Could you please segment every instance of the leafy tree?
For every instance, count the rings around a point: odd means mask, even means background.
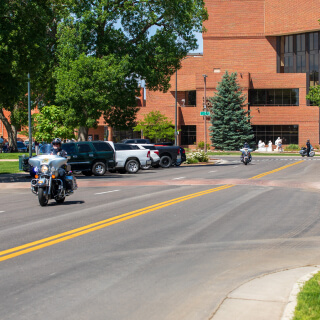
[[[316,86],[310,87],[308,95],[305,97],[309,100],[315,105],[320,107],[320,85]]]
[[[211,120],[212,126],[209,128],[212,144],[216,149],[226,150],[236,150],[243,145],[246,140],[249,144],[253,141],[254,136],[250,122],[251,117],[248,111],[244,111],[246,97],[242,95],[242,91],[237,81],[237,74],[233,73],[229,74],[227,71],[223,76],[222,79],[217,88],[217,92],[213,98],[210,98],[212,105]]]
[[[138,122],[137,126],[134,127],[134,131],[142,131],[144,136],[150,139],[160,140],[163,139],[174,140],[175,137],[174,126],[168,119],[165,115],[161,114],[160,111],[152,111],[145,115],[143,120]]]
[[[59,66],[56,72],[57,88],[57,101],[61,104],[74,110],[74,116],[72,122],[80,127],[81,139],[86,138],[89,127],[94,126],[102,113],[109,122],[115,124],[119,122],[125,125],[132,122],[136,105],[135,99],[139,80],[145,80],[148,89],[165,91],[169,89],[169,82],[176,69],[180,67],[180,61],[190,51],[197,47],[194,31],[202,31],[202,23],[208,17],[203,0],[137,1],[128,0],[120,1],[110,1],[106,0],[92,1],[70,0],[69,8],[70,12],[69,18],[64,20],[59,29],[59,43],[58,48]],[[117,110],[127,110],[118,116]],[[156,28],[155,34],[151,36],[150,31]],[[75,94],[76,84],[80,86]],[[128,110],[129,117],[125,118]],[[79,93],[86,88],[85,92]],[[98,75],[103,78],[98,79]]]
[[[31,1],[9,0],[0,1],[0,119],[3,123],[8,133],[8,137],[10,146],[16,149],[16,142],[17,128],[27,123],[27,73],[31,74],[33,97],[34,105],[41,100],[45,100],[45,93],[49,92],[47,85],[50,81],[51,77],[44,76],[44,73],[50,73],[50,65],[54,52],[54,48],[56,28],[58,21],[58,12],[63,9],[62,0],[35,0]],[[4,110],[10,111],[10,117],[5,117]]]
[[[41,108],[39,113],[33,114],[33,122],[34,126],[33,130],[34,134],[34,138],[38,141],[44,141],[49,142],[58,137],[62,139],[71,139],[75,137],[73,127],[65,126],[65,119],[68,115],[69,111],[61,107],[53,105],[45,106]]]

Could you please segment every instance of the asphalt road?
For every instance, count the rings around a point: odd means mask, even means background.
[[[300,266],[320,264],[320,218],[319,214],[320,162],[317,158],[308,159],[294,158],[255,158],[251,165],[243,166],[238,159],[230,156],[217,165],[182,167],[141,171],[135,175],[108,174],[103,177],[78,177],[79,188],[62,206],[52,202],[46,207],[40,207],[35,196],[31,193],[28,183],[16,183],[0,184],[0,315],[1,320],[106,319],[148,319],[210,319],[228,293],[247,281],[268,273]]]

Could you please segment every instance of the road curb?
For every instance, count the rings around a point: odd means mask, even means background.
[[[297,303],[297,297],[306,282],[308,281],[316,274],[320,271],[320,266],[314,266],[318,269],[303,276],[294,284],[290,294],[288,302],[286,306],[283,314],[281,320],[292,320],[294,315],[295,310]]]

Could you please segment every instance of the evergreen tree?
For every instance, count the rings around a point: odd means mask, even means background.
[[[246,97],[242,95],[242,91],[237,81],[237,74],[233,73],[229,74],[227,70],[217,88],[217,92],[214,97],[210,98],[212,105],[211,120],[212,126],[209,128],[212,144],[216,149],[227,150],[239,150],[243,145],[246,140],[251,146],[254,136],[250,121],[251,117],[248,111],[244,110]]]

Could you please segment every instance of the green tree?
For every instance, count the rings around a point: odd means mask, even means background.
[[[65,125],[65,118],[68,117],[69,110],[67,110],[59,106],[52,105],[48,106],[45,106],[41,108],[39,113],[33,114],[33,124],[34,126],[33,133],[34,138],[38,141],[44,141],[48,142],[52,141],[56,137],[63,139],[70,139],[74,138],[74,128]]]
[[[35,105],[41,100],[45,100],[45,96],[50,91],[47,85],[50,81],[50,77],[43,75],[51,72],[50,64],[54,54],[54,50],[56,27],[59,20],[59,16],[58,12],[63,11],[62,0],[36,0],[30,1],[10,0],[0,1],[0,119],[3,123],[8,133],[8,138],[10,146],[16,149],[17,128],[27,123],[27,74],[30,73],[32,82],[32,99]],[[4,110],[11,112],[9,117],[5,115]],[[48,97],[52,102],[52,97]]]
[[[152,111],[145,115],[143,120],[139,121],[136,127],[134,127],[134,131],[142,131],[144,136],[150,139],[160,140],[163,139],[174,140],[175,136],[174,129],[174,125],[170,122],[166,116],[160,113],[160,111]]]
[[[98,117],[103,114],[110,123],[117,123],[126,124],[131,123],[135,111],[137,91],[139,81],[145,80],[148,89],[165,91],[169,89],[169,82],[176,69],[180,67],[180,61],[190,51],[197,47],[194,31],[202,31],[202,23],[208,17],[203,0],[137,1],[128,0],[122,1],[111,1],[107,0],[91,1],[70,0],[70,15],[61,25],[58,33],[59,43],[58,48],[59,66],[56,72],[57,88],[57,99],[59,103],[74,110],[73,124],[78,125],[81,138],[85,140],[89,127],[96,125]],[[80,86],[77,94],[67,88],[76,89],[76,83]],[[127,110],[121,113],[121,118],[115,110]],[[79,94],[80,89],[86,89],[87,93]],[[99,84],[97,73],[102,77]],[[152,36],[150,30],[156,30]]]
[[[320,107],[320,85],[316,86],[310,87],[308,95],[305,97],[312,102],[312,104]]]
[[[246,97],[242,95],[242,91],[237,81],[237,74],[233,73],[229,74],[227,71],[223,76],[222,79],[217,88],[217,92],[213,98],[210,98],[212,105],[211,120],[212,126],[209,128],[212,144],[216,149],[226,150],[236,150],[243,145],[245,141],[252,143],[254,136],[250,121],[251,117],[248,111],[245,111],[245,103]]]

